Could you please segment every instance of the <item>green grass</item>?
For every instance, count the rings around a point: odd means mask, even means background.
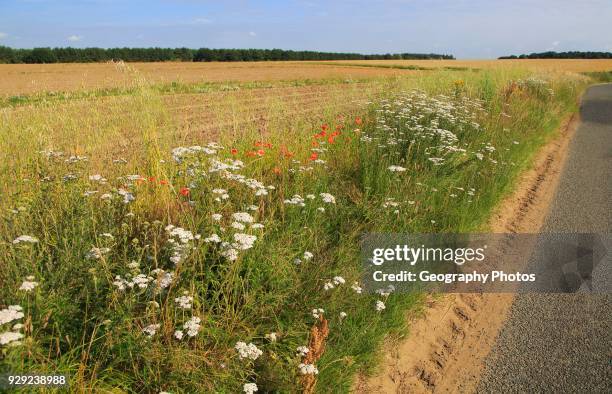
[[[341,118],[332,109],[290,135],[283,129],[274,129],[263,135],[252,133],[236,141],[224,136],[214,154],[198,153],[185,155],[179,164],[171,158],[171,149],[181,144],[160,134],[168,122],[158,89],[140,86],[130,107],[134,117],[126,125],[100,124],[108,109],[77,119],[59,117],[72,139],[46,135],[53,120],[33,117],[2,120],[0,149],[19,152],[11,163],[1,163],[2,215],[0,226],[0,308],[18,304],[25,310],[22,345],[1,349],[0,371],[60,373],[69,375],[72,389],[123,392],[240,392],[244,383],[256,381],[260,391],[299,392],[297,347],[307,345],[311,328],[316,321],[310,310],[323,307],[330,329],[323,357],[317,361],[319,392],[348,392],[356,372],[374,370],[385,336],[406,333],[406,311],[421,307],[422,294],[358,295],[350,286],[360,280],[359,239],[366,232],[468,232],[482,230],[494,207],[511,190],[518,174],[530,165],[534,153],[552,136],[561,119],[576,109],[577,100],[586,82],[567,78],[544,82],[532,79],[522,70],[469,72],[441,70],[418,79],[399,80],[385,101],[376,101],[362,113]],[[132,130],[138,142],[120,151],[107,150],[104,157],[90,156],[88,161],[65,162],[69,155],[95,153],[97,132],[100,145],[116,128]],[[235,262],[225,258],[221,247],[203,241],[213,233],[230,242],[237,231],[258,236],[251,249],[240,251]],[[260,181],[247,184],[209,172],[211,156],[223,160],[241,159],[245,166],[230,172]],[[203,237],[187,241],[188,249],[176,249],[165,226],[172,223]],[[143,289],[119,290],[113,283],[117,275],[127,280],[140,273],[155,279]],[[176,340],[172,333],[193,315],[200,318],[201,329],[195,338]],[[233,230],[231,214],[248,211],[264,229]],[[240,360],[234,347],[237,341],[252,342],[264,353],[256,360]],[[175,273],[171,287],[157,290],[155,268]],[[193,309],[181,310],[173,300],[185,293],[193,297]],[[29,274],[40,284],[31,293],[18,290]],[[347,282],[325,292],[322,286],[337,275]],[[38,152],[63,146],[64,155],[47,157]],[[11,243],[20,235],[35,236],[39,243]],[[110,249],[99,258],[86,258],[93,247]],[[151,339],[141,330],[150,324],[161,325]],[[304,206],[283,203],[297,193],[304,199]],[[521,79],[520,89],[506,95],[510,81]],[[136,199],[126,204],[118,190],[127,189]],[[103,185],[87,177],[99,173],[109,180]],[[333,194],[336,203],[324,203],[321,193]],[[230,198],[217,200],[219,187],[226,190]],[[141,174],[143,180],[118,179],[130,174]],[[377,299],[387,307],[378,313],[373,307]],[[120,156],[131,156],[126,164],[112,163]],[[263,186],[273,186],[266,195],[255,195]],[[210,217],[214,212],[224,215],[220,224]],[[178,266],[170,260],[177,250],[181,257]],[[405,172],[390,172],[389,166],[402,166]],[[276,343],[265,338],[271,332],[278,333]],[[182,187],[189,187],[189,197],[179,193]],[[310,261],[303,258],[305,250],[314,254]],[[63,180],[66,174],[76,174],[75,180]],[[109,201],[99,198],[106,193],[114,197]],[[0,327],[0,333],[10,329],[11,323]],[[391,198],[398,206],[383,206]],[[438,166],[430,158],[444,158]],[[86,197],[85,191],[99,191]]]

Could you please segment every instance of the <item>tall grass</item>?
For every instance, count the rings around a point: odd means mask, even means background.
[[[405,332],[405,312],[420,305],[422,294],[360,294],[359,239],[364,232],[466,232],[481,229],[492,210],[566,114],[573,111],[586,81],[567,77],[544,81],[532,78],[523,70],[464,72],[443,70],[418,79],[394,79],[383,100],[371,94],[373,101],[366,109],[340,113],[332,106],[311,120],[295,117],[265,128],[238,125],[212,145],[171,151],[179,145],[170,130],[174,125],[156,90],[141,84],[137,96],[87,108],[76,118],[69,106],[42,106],[28,114],[4,111],[0,128],[0,148],[9,154],[1,161],[2,219],[0,226],[0,309],[19,304],[25,317],[1,326],[0,332],[10,331],[13,323],[22,323],[18,346],[2,345],[0,372],[40,372],[68,375],[72,391],[99,390],[134,392],[240,392],[245,383],[255,382],[261,391],[293,392],[308,384],[299,365],[309,358],[296,355],[298,347],[311,345],[312,328],[329,324],[322,355],[316,362],[315,388],[322,392],[348,391],[356,371],[374,368],[381,340],[391,333]],[[241,358],[235,347],[238,342],[253,343],[263,354]],[[184,324],[194,317],[199,319],[193,338]],[[129,110],[132,116],[121,123],[114,122],[116,114]],[[22,235],[34,236],[38,242],[12,242]],[[38,284],[32,291],[19,290],[24,281]],[[181,308],[180,296],[191,297],[188,308]],[[283,103],[276,103],[274,111],[283,112]],[[224,115],[232,117],[229,100]]]

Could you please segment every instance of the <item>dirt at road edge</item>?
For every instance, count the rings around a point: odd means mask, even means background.
[[[421,393],[474,392],[479,381],[483,362],[493,345],[514,298],[513,294],[455,294],[429,298],[424,312],[407,317],[410,321],[410,335],[401,339],[389,339],[385,345],[385,352],[379,373],[373,376],[358,376],[352,391],[356,393]],[[522,175],[515,192],[501,203],[489,222],[488,228],[495,233],[536,233],[540,229],[555,191],[567,154],[568,148],[578,123],[578,114],[564,121],[557,136],[543,147],[537,155],[531,168]]]

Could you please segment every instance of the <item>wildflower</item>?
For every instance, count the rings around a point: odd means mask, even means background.
[[[151,324],[143,328],[142,332],[148,336],[151,337],[155,335],[157,331],[161,326],[160,324]]]
[[[230,152],[232,155],[236,155],[238,154],[238,150],[236,148],[232,148],[230,151]]]
[[[0,345],[6,345],[19,340],[25,336],[21,333],[17,332],[6,331],[8,332],[1,333],[0,336]]]
[[[355,120],[355,124],[360,125],[362,124],[362,118],[360,117],[356,117]]]
[[[281,174],[281,169],[278,167],[274,167],[273,170],[274,173],[278,175],[279,174]]]
[[[189,196],[190,192],[190,189],[186,187],[182,187],[179,192],[182,195],[186,197]]]
[[[33,281],[34,277],[32,276],[28,276],[24,282],[21,285],[19,289],[23,291],[28,292],[32,291],[34,288],[38,286],[38,282]]]
[[[99,174],[94,174],[96,175],[90,175],[89,178],[90,181],[102,183],[106,183],[107,180]]]
[[[391,165],[393,166],[389,166],[388,169],[392,172],[402,172],[406,171],[406,168],[399,166],[395,165]]]
[[[328,193],[320,193],[320,197],[322,198],[325,203],[335,204],[336,202],[335,197],[332,195]]]
[[[248,223],[252,223],[254,220],[254,219],[249,213],[243,212],[237,212],[232,215],[235,221],[240,222]]]
[[[335,276],[333,279],[334,284],[339,285],[343,284],[345,283],[345,279],[343,277],[339,276]]]
[[[24,317],[22,310],[24,309],[18,305],[10,305],[8,308],[0,310],[0,325],[8,323],[12,321],[20,319]]]
[[[323,207],[318,207],[317,210],[319,212],[325,212],[325,208]]]
[[[229,248],[221,252],[222,255],[230,261],[234,261],[237,260],[238,256],[238,250],[237,250],[233,248]]]
[[[362,292],[362,288],[359,286],[358,282],[354,282],[354,283],[351,287],[351,289],[355,291],[357,294],[361,294]]]
[[[318,154],[315,152],[311,153],[311,154],[309,158],[310,161],[314,161],[318,159]]]
[[[35,237],[27,235],[23,235],[16,238],[16,239],[11,242],[14,244],[18,244],[23,242],[28,243],[37,243],[40,241]]]
[[[295,354],[301,357],[303,357],[305,356],[309,353],[310,349],[306,346],[300,346],[295,350],[298,352]]]
[[[251,225],[251,229],[263,229],[264,227],[264,225],[260,223],[254,223]]]
[[[323,289],[326,291],[333,289],[335,287],[333,283],[331,282],[326,282],[324,285]]]
[[[379,312],[383,311],[386,307],[384,303],[382,301],[378,300],[377,300],[375,304],[375,309],[378,313]]]
[[[222,219],[222,215],[220,214],[212,214],[211,216],[214,221],[220,221]]]
[[[299,370],[302,375],[315,375],[319,372],[315,365],[311,364],[308,364],[300,363],[298,367]]]
[[[173,335],[177,340],[181,340],[183,338],[184,334],[182,330],[175,330],[174,334]]]
[[[179,308],[184,309],[191,309],[193,300],[193,297],[185,295],[184,295],[174,299]]]
[[[116,192],[123,197],[123,202],[126,204],[130,203],[130,202],[135,200],[135,196],[131,193],[128,191],[124,189],[120,189]]]
[[[188,331],[187,332],[188,337],[195,337],[198,333],[201,328],[200,324],[201,320],[199,317],[193,316],[188,321],[184,323],[183,328]]]
[[[208,237],[204,239],[204,242],[209,243],[220,243],[221,241],[220,237],[215,233],[213,233]]]
[[[241,233],[237,233],[235,234],[234,235],[234,239],[237,243],[237,248],[243,250],[245,250],[249,249],[253,247],[253,243],[256,241],[257,237],[253,235],[250,235]]]
[[[346,313],[342,311],[343,312],[340,312],[339,316],[341,320],[345,319],[347,317],[347,313]]]
[[[243,387],[243,390],[245,394],[253,394],[253,393],[258,391],[258,388],[256,384],[254,383],[245,383]]]
[[[241,223],[237,222],[233,222],[230,226],[238,230],[242,230],[241,231],[245,229],[245,225]]]
[[[267,339],[271,342],[276,342],[277,340],[277,334],[274,332],[272,332],[265,335],[266,340]]]
[[[312,259],[314,255],[312,255],[314,254],[308,251],[305,251],[303,255],[303,259],[307,261]]]
[[[312,310],[312,315],[315,319],[319,319],[324,313],[324,310],[320,308],[316,308]]]
[[[106,254],[110,252],[110,248],[102,248],[92,247],[92,249],[86,254],[86,258],[89,259],[99,260],[100,259]]]
[[[259,349],[252,343],[247,344],[240,341],[236,343],[235,348],[238,351],[240,360],[246,358],[254,361],[264,353]]]

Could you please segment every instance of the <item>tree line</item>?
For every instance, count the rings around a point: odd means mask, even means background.
[[[182,48],[77,48],[68,47],[64,48],[50,48],[16,49],[0,45],[0,63],[78,63],[101,62],[113,60],[122,60],[128,62],[158,62],[169,61],[202,62],[221,61],[226,62],[249,61],[349,60],[411,59],[454,59],[453,55],[439,54],[402,53],[392,54],[373,54],[341,53],[310,51],[299,51],[275,49],[216,49],[202,48],[198,49]]]
[[[558,52],[552,51],[546,51],[548,52],[534,53],[528,54],[504,56],[498,58],[500,59],[612,59],[612,52],[579,51]]]

